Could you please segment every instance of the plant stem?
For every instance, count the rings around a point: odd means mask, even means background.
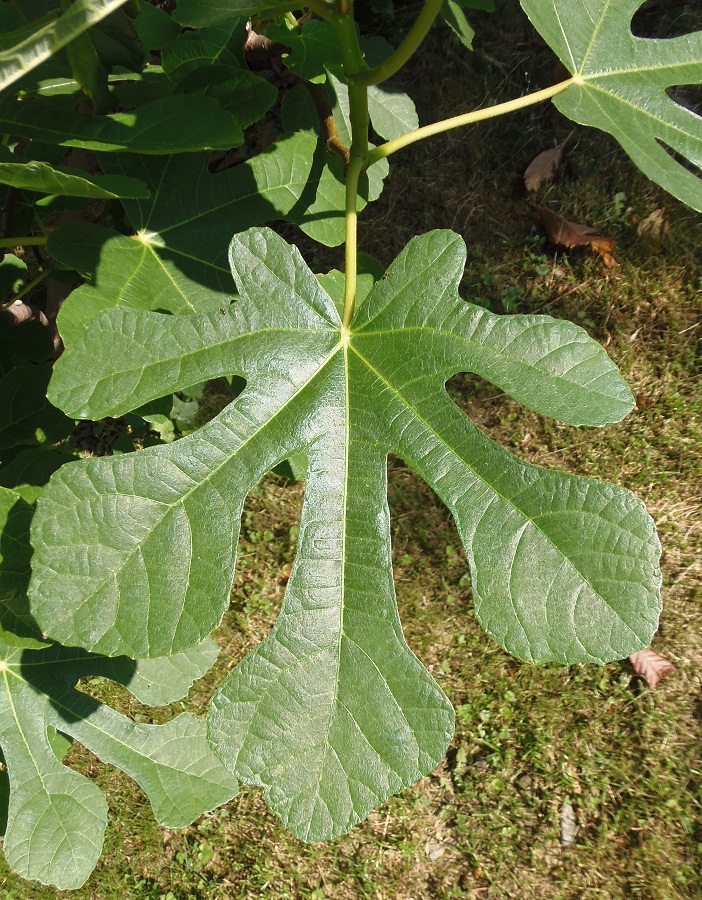
[[[0,239],[0,249],[9,249],[22,246],[42,246],[46,244],[47,240],[47,236],[24,237],[13,237]]]
[[[32,291],[34,288],[50,275],[53,270],[51,269],[47,269],[42,272],[29,283],[22,288],[18,293],[0,307],[0,309],[5,309],[9,307]]]
[[[348,331],[354,314],[357,285],[357,200],[359,179],[365,164],[365,157],[352,156],[347,169],[346,182],[346,201],[345,214],[346,230],[345,253],[345,282],[344,305],[342,327]]]
[[[416,51],[428,32],[440,10],[443,0],[425,0],[423,8],[412,27],[400,45],[388,58],[378,65],[363,72],[355,78],[358,82],[367,85],[377,84],[384,81],[400,69]]]
[[[349,93],[349,112],[352,139],[346,177],[345,221],[346,225],[345,258],[345,287],[342,329],[348,332],[354,314],[357,279],[357,199],[359,178],[368,166],[368,129],[369,125],[367,87],[357,77],[367,69],[359,43],[352,13],[336,16],[333,21],[339,40]]]
[[[437,134],[524,108],[550,98],[564,91],[579,79],[575,76],[543,90],[493,106],[476,110],[422,127],[393,140],[387,142],[372,150],[368,155],[368,167],[378,161],[413,143]]]

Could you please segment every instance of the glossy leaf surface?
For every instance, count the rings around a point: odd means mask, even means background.
[[[451,509],[467,552],[477,617],[502,646],[524,659],[578,662],[618,659],[648,644],[659,614],[659,539],[642,503],[622,488],[525,464],[494,444],[450,401],[443,384],[456,371],[475,371],[535,410],[569,423],[599,425],[623,418],[634,401],[606,352],[575,325],[541,316],[497,316],[461,300],[456,290],[465,264],[465,245],[452,232],[433,232],[412,240],[360,305],[349,335],[343,335],[336,307],[296,251],[267,229],[254,229],[233,239],[229,258],[241,298],[229,308],[200,316],[173,316],[114,308],[93,321],[57,368],[50,396],[73,416],[116,415],[181,387],[226,373],[247,378],[243,394],[201,430],[173,444],[113,459],[83,461],[62,467],[43,494],[33,526],[32,613],[53,638],[108,654],[165,655],[198,642],[218,623],[229,601],[243,499],[265,472],[297,451],[310,459],[297,555],[278,622],[269,636],[229,675],[212,704],[211,738],[223,761],[245,781],[263,785],[269,802],[290,828],[305,839],[324,840],[346,830],[385,798],[433,769],[451,738],[452,714],[446,696],[404,642],[393,591],[385,457],[394,452],[415,468]]]
[[[702,84],[702,30],[683,36],[667,39],[638,38],[631,32],[631,19],[644,0],[574,0],[566,4],[553,0],[520,0],[532,22],[577,80],[553,101],[560,111],[581,124],[594,126],[612,134],[647,176],[693,208],[702,211],[702,116],[678,103],[666,94],[667,89],[677,85]],[[697,172],[690,171],[667,152],[666,146],[693,164]]]

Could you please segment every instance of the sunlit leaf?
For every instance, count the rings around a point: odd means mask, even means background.
[[[226,765],[246,782],[263,785],[270,804],[293,831],[304,839],[323,840],[345,831],[384,799],[433,769],[451,739],[452,713],[445,695],[404,642],[395,599],[391,564],[386,459],[393,452],[415,468],[451,509],[467,553],[477,618],[502,646],[524,659],[576,662],[615,660],[649,644],[660,610],[659,544],[653,524],[639,499],[619,487],[523,463],[492,442],[448,397],[444,384],[457,371],[473,371],[539,412],[572,424],[600,425],[621,419],[633,406],[633,397],[603,349],[575,325],[543,316],[497,316],[463,301],[456,292],[465,264],[465,244],[452,232],[432,232],[411,241],[363,301],[347,334],[334,303],[295,250],[268,229],[253,229],[232,239],[229,259],[241,298],[227,309],[187,317],[116,308],[93,320],[56,368],[50,397],[72,415],[98,417],[121,413],[195,382],[233,373],[248,381],[240,396],[205,427],[176,443],[117,458],[76,462],[56,472],[41,498],[33,527],[32,614],[54,639],[113,655],[166,655],[201,641],[218,623],[229,601],[243,500],[262,475],[282,460],[302,451],[309,459],[297,555],[278,622],[269,636],[232,671],[213,701],[210,737]]]
[[[73,687],[80,677],[100,675],[130,687],[135,680],[136,692],[148,697],[144,682],[150,677],[167,678],[177,672],[177,687],[187,689],[192,680],[178,671],[182,664],[151,659],[142,673],[141,663],[123,659],[111,660],[56,645],[40,650],[19,649],[0,642],[0,743],[10,779],[10,795],[4,851],[8,864],[20,875],[68,890],[78,888],[88,878],[100,855],[107,816],[107,805],[100,789],[90,780],[61,764],[54,753],[47,729],[51,727],[79,741],[104,761],[119,767],[137,781],[148,796],[158,823],[173,828],[182,827],[234,796],[238,785],[207,746],[204,721],[187,713],[159,726],[138,724]],[[194,675],[202,674],[211,658],[211,653],[190,665]],[[181,693],[174,687],[169,696]]]
[[[81,170],[64,167],[53,167],[47,163],[36,161],[23,162],[0,146],[0,183],[27,190],[45,193],[100,199],[106,199],[122,197],[148,199],[149,192],[145,184],[136,180],[122,176],[92,176]]]
[[[631,19],[644,0],[573,0],[566,4],[540,0],[520,0],[532,22],[575,78],[574,83],[552,100],[560,111],[581,124],[594,126],[612,134],[646,175],[693,208],[702,211],[702,116],[678,103],[665,92],[673,86],[702,84],[702,30],[678,37],[666,39],[638,38],[631,32]],[[692,164],[692,171],[668,153],[666,147]]]

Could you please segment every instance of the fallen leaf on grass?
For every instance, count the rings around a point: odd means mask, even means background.
[[[559,172],[563,162],[565,144],[571,135],[567,135],[556,147],[545,150],[538,154],[530,163],[524,173],[524,182],[528,191],[536,191],[546,181],[553,180]]]
[[[660,680],[675,671],[675,666],[668,660],[654,651],[649,647],[630,655],[629,659],[636,673],[645,679],[647,685],[650,690],[655,690]]]
[[[570,221],[548,209],[534,204],[530,204],[539,214],[548,238],[552,243],[569,248],[581,246],[588,246],[600,255],[606,267],[611,268],[618,265],[612,254],[615,244],[614,239],[597,234],[596,230],[588,226]]]
[[[660,251],[669,227],[669,221],[665,215],[665,208],[659,208],[643,219],[639,222],[637,230],[638,237],[640,242],[647,251],[651,253],[657,253]]]
[[[430,860],[435,861],[442,857],[445,852],[445,846],[436,841],[429,841],[425,846],[425,851]]]
[[[636,409],[639,411],[649,408],[654,403],[653,399],[643,394],[635,394],[636,405]]]
[[[561,806],[560,815],[560,841],[563,846],[570,846],[574,844],[578,829],[576,816],[573,808],[571,804],[564,801]]]

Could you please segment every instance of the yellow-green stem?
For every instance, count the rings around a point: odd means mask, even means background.
[[[0,308],[4,309],[7,308],[28,294],[50,274],[52,270],[48,269],[42,272],[29,283],[22,288],[17,294],[4,304]]]
[[[46,244],[47,240],[47,236],[35,236],[31,237],[13,237],[0,239],[0,249],[9,249],[22,246],[42,246]]]
[[[422,127],[393,140],[387,142],[372,150],[368,155],[368,166],[380,160],[413,143],[440,133],[515,111],[546,100],[564,91],[579,79],[575,76],[543,90],[493,106],[476,110]]]
[[[386,59],[382,63],[359,74],[355,80],[360,83],[367,85],[378,84],[384,81],[400,69],[409,59],[419,47],[429,30],[440,10],[443,0],[425,0],[424,5],[414,24],[398,48]]]
[[[345,223],[346,227],[345,256],[345,279],[344,308],[342,320],[343,329],[347,334],[354,314],[357,279],[357,202],[359,178],[367,166],[368,154],[368,131],[369,125],[367,87],[357,79],[367,68],[358,40],[353,15],[349,13],[332,19],[338,35],[349,93],[349,113],[352,137],[349,162],[346,173]]]
[[[348,331],[354,314],[357,283],[357,199],[359,178],[364,168],[366,157],[352,156],[347,170],[346,181],[346,202],[345,213],[346,231],[345,254],[345,284],[344,307],[342,325]]]

